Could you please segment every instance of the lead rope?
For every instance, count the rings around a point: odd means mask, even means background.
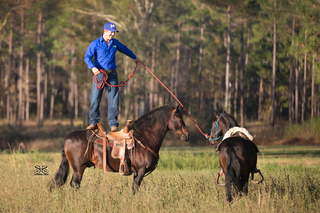
[[[115,87],[120,87],[124,86],[124,84],[128,82],[130,78],[134,75],[137,68],[139,62],[149,71],[164,88],[171,94],[182,107],[193,122],[203,136],[204,135],[207,139],[209,138],[208,134],[203,133],[199,127],[188,112],[183,105],[173,93],[166,87],[150,69],[140,60],[137,63],[136,61],[136,66],[133,72],[132,72],[127,80],[123,82],[123,81],[118,85],[111,85],[107,83],[108,75],[105,71],[101,69],[100,72],[104,75],[100,81],[97,80],[97,76],[95,74],[94,79],[94,81],[96,84],[97,89],[103,89],[104,85],[107,84],[108,86]]]
[[[149,70],[149,69],[143,62],[139,60],[141,64],[143,64],[148,71],[156,78],[165,89],[167,89],[167,90],[177,101],[183,108],[187,114],[193,122],[198,129],[202,135],[204,135],[208,140],[209,136],[206,134],[204,134],[196,123],[187,111],[183,105],[178,99],[164,84],[155,76],[153,72]]]
[[[112,85],[107,82],[108,78],[108,74],[102,69],[100,69],[100,73],[104,74],[103,75],[103,77],[99,80],[97,79],[97,75],[94,75],[94,81],[96,84],[96,88],[99,89],[103,89],[105,85],[105,84],[112,87],[120,87],[124,86],[135,73],[138,65],[138,61],[136,64],[136,66],[134,70],[130,75],[126,81],[121,81],[119,85]]]

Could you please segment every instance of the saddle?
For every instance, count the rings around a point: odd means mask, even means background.
[[[247,130],[247,129],[240,127],[234,127],[230,129],[225,133],[223,138],[220,143],[216,144],[216,149],[218,152],[220,144],[227,138],[232,137],[241,137],[245,139],[250,142],[250,143],[257,153],[259,150],[257,146],[253,141],[253,137],[251,135]]]
[[[121,130],[117,132],[108,132],[104,130],[100,123],[97,123],[98,129],[92,130],[87,132],[87,138],[88,142],[87,149],[84,155],[86,155],[88,150],[89,142],[98,144],[103,145],[103,169],[106,174],[106,151],[110,149],[110,147],[112,148],[111,157],[115,159],[120,159],[119,172],[120,175],[129,175],[132,173],[129,167],[129,156],[125,156],[127,150],[133,149],[134,145],[133,131],[131,128],[131,124],[130,124],[132,120],[128,120],[126,126]]]

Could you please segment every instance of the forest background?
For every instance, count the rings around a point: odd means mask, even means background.
[[[92,74],[83,60],[87,48],[91,41],[101,36],[105,22],[114,22],[120,32],[114,36],[132,50],[140,59],[177,97],[188,112],[204,131],[208,131],[212,120],[212,111],[219,112],[226,111],[234,116],[242,127],[248,122],[260,122],[271,126],[303,123],[316,120],[320,113],[319,94],[320,73],[319,56],[320,2],[315,0],[246,0],[242,1],[226,0],[124,0],[115,1],[103,0],[54,0],[1,0],[0,7],[0,117],[2,121],[0,148],[6,148],[16,141],[27,140],[25,135],[21,133],[30,121],[36,122],[37,129],[41,129],[46,121],[67,120],[70,129],[88,125],[88,113]],[[135,74],[120,90],[120,125],[124,125],[127,119],[134,120],[152,109],[167,104],[178,104],[172,95],[139,63]],[[116,57],[120,81],[126,80],[134,70],[136,65],[133,60],[118,52]],[[101,123],[107,127],[107,98],[103,97],[101,105]],[[48,137],[67,135],[66,131],[51,129],[45,133]]]

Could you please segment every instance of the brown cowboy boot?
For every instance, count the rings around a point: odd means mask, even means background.
[[[111,128],[111,132],[115,132],[119,131],[118,128],[119,127],[113,126]]]
[[[89,130],[93,130],[97,129],[97,125],[93,124],[91,124],[85,129]]]

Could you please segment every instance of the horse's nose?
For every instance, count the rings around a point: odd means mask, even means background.
[[[187,134],[183,133],[182,136],[182,138],[180,138],[186,142],[189,141],[190,137],[189,131]]]

